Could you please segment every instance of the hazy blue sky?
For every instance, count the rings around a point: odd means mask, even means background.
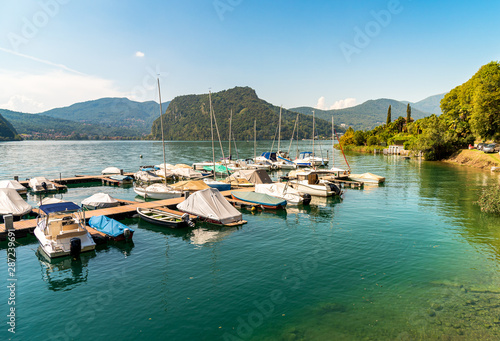
[[[163,100],[170,100],[179,95],[206,93],[210,87],[214,92],[238,86],[249,86],[255,89],[259,97],[271,103],[289,108],[300,106],[328,108],[359,104],[369,99],[384,98],[414,101],[445,92],[469,79],[483,64],[500,59],[500,25],[498,20],[500,1],[392,1],[190,0],[137,1],[121,0],[1,0],[0,8],[0,108],[30,112],[38,112],[82,101],[106,97],[126,97],[140,101],[156,99],[155,76],[160,73]]]

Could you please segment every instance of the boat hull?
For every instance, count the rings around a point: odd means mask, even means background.
[[[134,187],[134,192],[139,195],[145,198],[156,199],[162,200],[163,199],[168,199],[182,197],[182,192],[175,191],[169,192],[150,192],[145,190],[145,189],[138,187]]]
[[[150,209],[144,209],[140,208],[137,208],[137,212],[142,219],[150,223],[167,227],[172,228],[183,228],[188,226],[188,220],[183,220],[181,216],[179,216],[158,210]]]
[[[285,209],[286,205],[287,205],[287,201],[281,198],[278,198],[281,199],[278,203],[268,202],[260,200],[257,198],[252,198],[248,196],[249,192],[231,192],[231,194],[232,198],[236,200],[240,200],[260,205],[262,208],[267,209],[271,209],[275,210],[280,209]],[[276,197],[272,197],[272,198],[277,199]],[[262,194],[265,195],[267,194]]]
[[[297,190],[301,193],[308,194],[312,196],[326,197],[334,195],[333,194],[333,193],[327,186],[323,185],[312,185],[300,182],[301,181],[290,181],[291,186]]]
[[[54,243],[48,239],[42,231],[40,226],[37,226],[34,231],[35,235],[39,241],[41,249],[51,258],[54,258],[67,256],[71,255],[70,240],[76,236],[73,236],[59,239]],[[90,251],[95,250],[95,243],[89,233],[85,231],[85,233],[77,236],[81,241],[81,253]]]

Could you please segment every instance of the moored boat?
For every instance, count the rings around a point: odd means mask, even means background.
[[[231,191],[232,198],[244,201],[257,204],[266,209],[283,209],[287,206],[287,201],[282,198],[278,198],[267,194],[250,191]]]
[[[207,222],[218,225],[231,226],[241,225],[246,223],[246,221],[242,219],[242,214],[231,205],[216,188],[209,188],[204,190],[196,192],[191,195],[185,200],[177,205],[177,209],[188,214],[194,215]]]
[[[311,200],[311,196],[308,194],[302,194],[292,187],[287,183],[283,183],[261,184],[255,184],[255,192],[259,193],[263,193],[272,196],[286,200],[288,205],[300,205],[298,204],[308,205]]]
[[[365,173],[361,174],[351,174],[349,175],[349,179],[360,182],[371,184],[380,184],[385,182],[385,177],[370,173]]]
[[[88,223],[90,227],[103,234],[108,238],[117,241],[125,241],[132,240],[134,230],[123,224],[115,220],[104,215],[98,215],[90,218]]]
[[[20,195],[24,195],[27,194],[27,188],[17,181],[15,180],[3,180],[1,181],[0,182],[0,188],[11,188],[16,190]]]
[[[121,203],[110,195],[105,193],[97,193],[81,201],[83,207],[89,209],[93,209],[91,210],[106,208],[119,206],[120,204]]]
[[[44,177],[36,177],[29,180],[29,185],[32,191],[36,193],[43,192],[53,192],[58,190],[56,185],[55,184]]]
[[[102,175],[119,175],[123,173],[119,168],[115,167],[108,167],[104,169],[101,172]]]
[[[11,214],[14,218],[16,220],[29,213],[32,211],[32,206],[27,203],[14,188],[0,188],[0,216]]]
[[[156,199],[167,199],[180,197],[183,195],[183,191],[176,190],[169,186],[162,183],[156,183],[145,187],[134,186],[134,192],[139,195],[145,198]]]
[[[220,191],[227,191],[231,189],[231,184],[211,179],[203,179],[203,180],[209,187],[218,189]]]
[[[39,206],[40,214],[37,219],[37,224],[35,228],[34,233],[38,240],[43,251],[51,258],[60,257],[70,255],[76,257],[82,252],[90,251],[95,249],[95,243],[85,227],[85,218],[81,207],[71,202],[58,203]]]
[[[188,214],[179,215],[158,209],[152,208],[146,208],[138,207],[136,210],[140,217],[146,221],[151,223],[168,227],[173,228],[181,228],[195,225],[191,222]]]

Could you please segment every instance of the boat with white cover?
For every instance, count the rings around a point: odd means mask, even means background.
[[[19,218],[31,212],[33,207],[27,203],[14,188],[0,188],[0,216],[11,214],[16,218]]]
[[[23,195],[27,194],[27,188],[17,181],[15,180],[3,180],[1,181],[0,182],[0,188],[8,188],[15,189],[19,194]]]
[[[95,243],[85,227],[85,218],[84,213],[81,207],[71,202],[58,203],[39,206],[40,214],[37,219],[37,224],[35,228],[34,233],[38,240],[43,251],[51,258],[66,256],[71,254],[73,257],[77,257],[81,252],[91,251],[95,249]]]
[[[201,219],[210,223],[227,226],[234,226],[246,223],[246,221],[242,219],[242,214],[231,205],[217,189],[213,188],[209,188],[204,190],[198,191],[192,194],[185,200],[177,205],[177,209],[186,213],[197,216]]]
[[[92,210],[104,208],[115,207],[120,205],[120,202],[107,193],[104,193],[100,192],[102,193],[97,193],[81,201],[82,205],[82,206],[88,209],[92,209]]]
[[[297,190],[292,187],[286,183],[273,183],[269,184],[255,184],[255,192],[258,193],[268,194],[268,195],[286,200],[288,205],[294,205],[305,204],[305,205],[309,204],[311,200],[311,196],[307,195],[304,199],[305,194],[302,194]]]
[[[162,183],[157,183],[144,187],[134,186],[134,192],[139,195],[145,198],[156,199],[166,199],[175,198],[183,196],[183,192],[178,190],[173,189],[172,187]]]
[[[55,184],[44,177],[36,177],[29,180],[29,185],[32,191],[36,193],[41,192],[51,192],[56,191],[58,190]]]

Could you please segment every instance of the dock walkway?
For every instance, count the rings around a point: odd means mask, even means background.
[[[118,199],[122,205],[108,208],[85,211],[85,218],[87,220],[94,216],[105,215],[111,218],[118,219],[129,217],[135,214],[138,207],[147,208],[157,208],[174,213],[176,212],[167,208],[167,207],[176,205],[184,200],[184,196],[179,198],[175,198],[145,202],[138,202]],[[22,220],[14,222],[14,229],[16,237],[24,237],[33,232],[34,228],[36,227],[37,219]],[[7,232],[5,228],[5,224],[0,224],[0,240],[5,240],[7,236]],[[230,191],[225,191],[220,193],[226,197],[231,195]],[[248,188],[248,190],[253,190],[253,188]],[[32,209],[36,212],[37,212],[37,209]],[[249,203],[247,204],[251,205],[253,204]]]

